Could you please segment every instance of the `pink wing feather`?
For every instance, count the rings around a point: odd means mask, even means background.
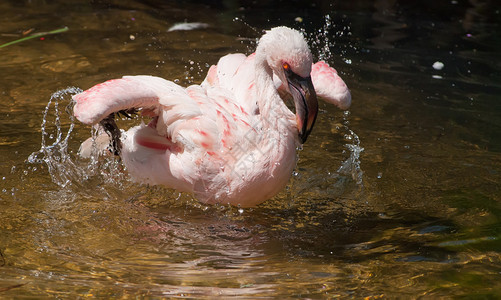
[[[339,107],[340,109],[345,110],[349,108],[351,104],[351,94],[347,86],[338,74],[336,70],[331,67],[326,63],[322,61],[313,64],[311,74],[313,84],[317,95],[326,101]]]
[[[96,124],[110,114],[115,112],[133,107],[139,107],[151,109],[156,108],[159,103],[159,97],[164,89],[169,86],[169,81],[158,77],[148,76],[127,76],[120,79],[110,80],[95,86],[79,94],[72,97],[76,103],[74,109],[74,114],[77,119],[83,123],[88,124]],[[172,82],[172,88],[176,88]]]

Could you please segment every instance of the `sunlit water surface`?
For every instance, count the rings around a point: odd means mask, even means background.
[[[1,26],[0,45],[28,34],[68,27],[69,31],[0,48],[0,243],[0,298],[101,296],[114,298],[144,296],[198,298],[224,296],[285,298],[462,296],[497,297],[501,296],[500,114],[501,66],[500,7],[488,2],[473,5],[456,1],[407,5],[386,1],[346,3],[313,2],[301,5],[279,1],[276,7],[227,1],[218,8],[196,3],[163,4],[159,1],[105,1],[92,3],[73,1],[3,1],[0,5]],[[325,59],[338,70],[352,91],[353,107],[344,113],[322,102],[314,132],[299,154],[299,163],[286,190],[257,208],[249,209],[201,205],[190,196],[160,187],[147,187],[132,183],[117,159],[82,160],[75,155],[81,142],[92,134],[91,129],[74,121],[68,113],[71,95],[100,82],[125,75],[148,74],[165,77],[185,85],[202,81],[209,66],[229,52],[251,53],[262,30],[280,24],[305,30],[316,59]],[[207,23],[209,27],[191,31],[167,31],[173,24],[186,21]]]

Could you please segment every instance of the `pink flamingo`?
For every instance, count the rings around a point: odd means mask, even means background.
[[[255,53],[247,57],[242,54],[232,54],[222,57],[216,66],[211,67],[206,78],[201,85],[194,85],[184,88],[168,80],[151,76],[129,76],[104,82],[74,96],[74,116],[85,124],[101,124],[111,137],[114,150],[120,155],[132,179],[137,182],[154,185],[164,185],[181,191],[194,193],[199,201],[210,204],[217,203],[246,207],[254,206],[272,197],[285,187],[296,164],[296,147],[305,142],[313,127],[317,114],[318,106],[316,94],[343,109],[348,108],[351,102],[350,92],[336,71],[323,62],[312,64],[311,52],[302,34],[285,26],[272,29],[261,37]],[[142,114],[154,118],[148,125],[143,124],[130,129],[121,136],[113,120],[114,113],[128,111],[133,108],[141,110]],[[283,101],[292,97],[296,113],[291,112]]]

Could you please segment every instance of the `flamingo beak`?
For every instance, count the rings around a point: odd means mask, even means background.
[[[285,74],[289,85],[289,89],[294,101],[296,116],[297,126],[301,143],[304,143],[311,132],[317,116],[318,110],[318,105],[316,93],[310,76],[306,77],[302,77],[296,74],[287,67]]]

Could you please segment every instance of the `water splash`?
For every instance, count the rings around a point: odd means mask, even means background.
[[[67,186],[70,182],[75,181],[79,178],[84,177],[82,170],[76,166],[68,152],[68,142],[70,135],[74,128],[74,118],[71,112],[73,103],[70,101],[64,110],[69,114],[70,124],[65,134],[61,122],[60,102],[67,96],[76,94],[82,92],[82,90],[74,87],[69,87],[55,92],[51,97],[45,109],[41,126],[41,131],[42,135],[41,142],[41,149],[31,154],[28,158],[28,162],[33,164],[38,163],[45,163],[53,182],[62,187]],[[53,118],[53,126],[49,126],[51,116],[50,112],[52,107],[54,111]],[[55,139],[51,145],[47,139]],[[51,132],[55,127],[55,133]]]
[[[347,51],[346,47],[353,48],[352,44],[345,45],[343,44],[338,46],[336,44],[336,40],[344,37],[351,36],[351,27],[341,20],[334,22],[328,13],[324,18],[324,23],[322,27],[315,31],[311,32],[307,32],[303,29],[302,31],[304,35],[308,40],[310,42],[313,53],[315,60],[321,60],[332,63],[333,55],[332,49],[337,46],[336,55],[340,56],[343,61],[345,62],[350,59],[345,58]]]
[[[332,64],[333,56],[331,49],[335,44],[335,41],[331,37],[342,37],[351,34],[349,25],[341,25],[341,29],[331,33],[332,30],[336,30],[336,24],[332,22],[330,15],[326,15],[324,18],[324,23],[323,27],[309,34],[303,30],[303,34],[307,36],[312,46],[312,50],[317,52],[313,53],[318,59]],[[353,130],[349,128],[349,119],[350,111],[345,111],[343,115],[343,128],[346,132],[344,135],[344,139],[350,143],[343,145],[349,150],[349,157],[343,161],[337,171],[338,174],[351,176],[357,185],[363,186],[363,170],[361,169],[360,154],[365,149],[361,147],[360,139],[358,136]],[[340,56],[345,55],[345,51],[341,50]],[[344,62],[348,59],[343,58]]]
[[[28,157],[27,162],[31,164],[44,164],[48,167],[48,172],[53,182],[62,188],[73,186],[84,186],[92,177],[99,176],[98,180],[107,184],[122,186],[126,177],[119,159],[109,156],[104,159],[102,154],[103,149],[97,146],[96,140],[99,135],[104,133],[97,127],[91,127],[91,137],[92,145],[91,152],[88,159],[81,159],[75,155],[69,146],[71,135],[75,126],[75,119],[72,111],[74,103],[70,96],[83,92],[81,89],[74,87],[70,87],[55,92],[46,105],[41,126],[41,147],[39,151],[34,152]],[[63,110],[61,109],[62,103],[66,104]]]
[[[256,27],[252,26],[243,19],[239,17],[235,17],[232,21],[236,23],[240,23],[241,24],[247,29],[254,33],[254,37],[242,36],[239,33],[237,40],[239,40],[241,44],[246,44],[247,54],[249,54],[255,52],[259,39],[265,32],[264,30],[260,30]]]
[[[247,27],[249,29],[253,31],[258,35],[263,34],[262,30],[261,32],[257,27],[252,26],[241,18],[239,17],[234,17],[232,21],[236,23],[240,23]],[[255,40],[254,38],[253,40]]]
[[[344,128],[347,132],[344,136],[345,140],[351,142],[344,145],[348,150],[350,154],[348,158],[343,162],[337,171],[340,174],[346,175],[350,175],[357,185],[363,187],[363,170],[361,169],[360,154],[365,149],[360,146],[361,144],[360,139],[356,133],[348,127],[349,122],[346,118],[350,115],[349,111],[344,111]]]
[[[330,15],[326,15],[324,18],[325,22],[322,28],[315,32],[313,37],[310,37],[311,42],[312,46],[319,49],[318,56],[318,60],[326,61],[331,58],[332,54],[331,52],[331,48],[335,43],[335,41],[331,41],[330,35],[330,31],[332,28],[332,24]]]

